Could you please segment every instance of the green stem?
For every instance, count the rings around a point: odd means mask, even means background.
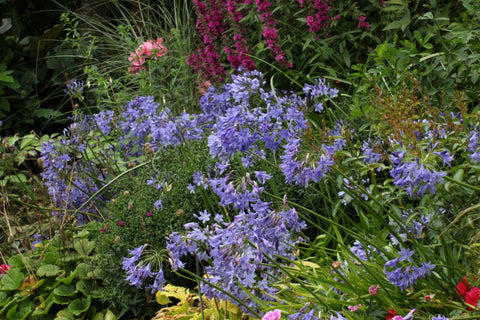
[[[480,192],[480,187],[477,187],[461,181],[455,179],[448,176],[445,176],[444,179],[458,184],[469,189]]]

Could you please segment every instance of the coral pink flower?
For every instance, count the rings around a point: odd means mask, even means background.
[[[280,319],[281,315],[281,311],[279,309],[275,309],[274,311],[267,312],[262,318],[262,320],[276,320]]]
[[[163,44],[163,39],[158,37],[156,41],[152,40],[145,42],[134,51],[136,52],[131,52],[128,60],[132,62],[132,66],[130,67],[128,71],[133,74],[134,74],[146,69],[143,65],[145,63],[146,59],[152,56],[155,59],[162,56],[167,52],[167,48]]]

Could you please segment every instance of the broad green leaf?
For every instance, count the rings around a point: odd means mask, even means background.
[[[46,276],[47,277],[56,276],[60,274],[61,273],[61,269],[59,266],[51,264],[46,265],[40,266],[38,270],[37,271],[37,276],[42,277]]]
[[[22,283],[25,278],[25,276],[21,271],[16,268],[11,267],[8,271],[2,278],[0,281],[0,286],[2,290],[16,290],[20,287]]]
[[[53,293],[58,296],[66,296],[70,297],[76,295],[78,292],[73,284],[63,284],[54,289]]]
[[[58,254],[55,252],[47,252],[44,256],[44,257],[40,262],[39,264],[40,266],[50,264],[56,264],[58,260]]]
[[[18,254],[11,257],[9,259],[7,264],[12,265],[12,267],[16,267],[22,270],[25,269],[25,265],[32,266],[32,262],[29,256],[23,255]]]
[[[80,291],[82,293],[87,296],[87,295],[91,294],[92,290],[92,284],[90,280],[84,279],[80,279],[76,284],[76,290]]]
[[[74,243],[74,247],[77,252],[81,255],[83,256],[87,256],[92,252],[95,247],[95,243],[94,241],[90,241],[87,239],[75,239]]]
[[[66,296],[62,296],[52,295],[52,301],[57,304],[63,305],[67,305],[68,304],[72,301],[71,298],[70,298]]]
[[[23,304],[15,304],[7,313],[7,320],[23,320],[27,318],[32,312],[34,307],[33,302],[29,301],[25,302],[21,303]]]
[[[62,309],[64,310],[59,311],[56,316],[54,320],[75,320],[75,318],[73,314],[67,310],[66,309]]]
[[[91,297],[89,296],[88,296],[76,299],[69,304],[68,309],[72,313],[77,316],[88,310],[90,306],[91,301]]]

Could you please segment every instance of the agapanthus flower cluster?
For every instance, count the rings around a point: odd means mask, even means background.
[[[155,40],[151,39],[151,40],[145,42],[136,49],[135,51],[130,53],[130,57],[128,59],[131,63],[131,67],[129,67],[128,71],[133,74],[139,73],[141,71],[146,69],[144,65],[145,61],[149,58],[153,57],[155,60],[159,57],[161,57],[167,52],[167,48],[163,44],[163,38],[158,38]]]
[[[97,213],[97,203],[89,198],[101,188],[108,174],[115,174],[112,170],[129,162],[132,157],[138,157],[172,145],[176,146],[188,140],[197,140],[201,138],[203,133],[201,117],[184,113],[175,117],[168,108],[164,108],[150,97],[143,97],[139,96],[125,105],[124,109],[119,115],[115,115],[113,111],[104,111],[91,115],[77,115],[70,126],[55,140],[43,144],[41,156],[43,163],[42,177],[50,195],[58,208],[75,209],[83,207],[83,212]],[[85,217],[80,214],[76,217],[79,224],[85,223]]]
[[[408,262],[412,262],[411,258],[414,253],[413,251],[405,248],[403,248],[399,251],[400,257],[387,261],[384,266],[384,274],[387,276],[387,280],[394,285],[404,290],[414,285],[419,278],[423,278],[427,275],[430,275],[435,266],[429,262],[423,262],[421,267],[412,266],[410,265],[406,267],[402,266],[397,266],[398,263],[403,261]]]
[[[478,130],[471,130],[467,138],[468,142],[468,146],[467,151],[469,153],[468,155],[474,163],[475,162],[479,162],[480,160],[479,140],[480,134]]]
[[[142,149],[148,142],[153,152],[170,145],[176,146],[188,140],[196,140],[200,139],[203,132],[198,116],[183,113],[179,116],[174,116],[170,110],[166,107],[162,107],[160,104],[155,102],[152,96],[145,97],[140,96],[127,103],[123,112],[119,115],[118,128],[123,134],[119,139],[121,145],[124,152],[129,155],[138,156],[142,154]]]
[[[83,92],[84,86],[85,86],[85,82],[84,81],[80,81],[76,79],[73,79],[69,81],[66,86],[68,88],[67,89],[63,91],[68,94],[72,97],[75,97],[80,98]]]
[[[419,238],[423,237],[426,229],[431,220],[431,214],[424,214],[418,210],[409,209],[403,211],[400,224],[393,220],[389,222],[390,225],[395,227],[400,230],[398,230],[399,239],[393,235],[390,235],[391,240],[394,245],[405,242],[409,235],[414,238]]]
[[[312,104],[317,112],[322,110],[318,107],[320,99],[336,97],[338,91],[325,85],[324,80],[319,80],[313,85],[305,85],[306,98],[290,93],[282,93],[263,90],[263,75],[256,70],[232,77],[232,83],[227,84],[219,91],[210,90],[201,100],[201,106],[204,111],[208,111],[216,121],[211,128],[208,140],[211,155],[220,160],[223,165],[238,151],[246,156],[256,155],[256,159],[262,158],[262,154],[267,150],[273,150],[277,151],[283,148],[280,157],[282,161],[280,165],[287,182],[304,186],[308,186],[309,181],[319,182],[334,163],[334,154],[339,151],[345,146],[346,142],[342,135],[344,124],[340,122],[336,124],[334,128],[325,132],[325,143],[315,146],[315,150],[305,151],[302,146],[308,126],[305,114]],[[261,99],[257,103],[253,98]]]
[[[364,246],[360,241],[356,240],[355,240],[353,244],[350,248],[350,250],[355,256],[364,261],[370,261],[374,259],[379,256],[383,256],[383,255],[378,249],[371,245]]]
[[[130,257],[124,257],[122,263],[122,269],[126,271],[127,277],[124,279],[129,282],[130,285],[135,286],[140,289],[144,287],[148,290],[153,294],[161,290],[165,285],[165,281],[163,271],[161,268],[158,272],[152,272],[150,263],[144,265],[140,260],[143,251],[146,245],[143,245],[139,247],[129,251]],[[146,286],[145,287],[145,283],[153,279],[153,283]]]
[[[393,167],[390,171],[390,173],[393,178],[393,183],[406,191],[407,195],[421,197],[428,191],[434,195],[437,189],[436,185],[444,182],[443,177],[447,175],[445,172],[432,169],[423,163],[417,158],[410,159],[405,161],[406,151],[396,151],[391,154],[390,158]]]
[[[106,168],[98,169],[96,160],[86,158],[86,151],[91,143],[95,143],[101,137],[92,134],[96,129],[92,117],[88,116],[76,116],[75,121],[64,131],[63,135],[52,141],[43,143],[42,148],[41,157],[43,164],[43,170],[41,175],[51,197],[57,208],[73,209],[84,208],[83,212],[96,212],[96,206],[95,202],[88,202],[91,195],[98,191],[102,183],[105,179],[106,172]],[[98,149],[98,153],[103,152],[105,156],[100,159],[109,159],[111,152],[109,145],[101,145],[105,148],[102,150]],[[85,216],[79,213],[76,217],[78,225],[85,223]]]
[[[269,301],[276,291],[269,283],[282,275],[278,268],[272,266],[271,260],[278,256],[291,260],[295,260],[294,248],[302,239],[295,235],[295,230],[299,231],[305,227],[304,223],[299,222],[297,212],[293,209],[278,211],[272,210],[270,203],[258,202],[250,204],[249,208],[236,215],[231,222],[224,222],[223,216],[219,214],[213,215],[205,211],[196,216],[201,223],[193,222],[185,225],[187,232],[184,236],[176,232],[169,235],[167,247],[170,253],[173,270],[184,267],[181,257],[188,255],[193,255],[202,262],[207,281],[225,290],[249,306],[258,307],[255,301],[242,287],[247,289],[253,295]],[[232,300],[227,294],[207,284],[202,288],[202,292],[209,298],[218,298],[222,300]],[[277,263],[284,263],[281,259]]]

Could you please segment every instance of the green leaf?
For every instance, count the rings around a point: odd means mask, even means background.
[[[57,304],[64,305],[66,305],[70,303],[72,299],[66,296],[62,296],[52,295],[52,301]]]
[[[37,137],[33,134],[30,134],[23,136],[20,146],[21,151],[22,150],[27,146],[31,144],[31,142]]]
[[[0,110],[7,112],[10,112],[10,104],[8,100],[3,97],[0,97]]]
[[[26,319],[33,310],[33,302],[29,301],[25,302],[21,303],[23,304],[15,304],[7,313],[7,320],[21,320]],[[18,307],[18,312],[17,310]]]
[[[63,309],[65,310],[60,310],[57,314],[54,320],[75,320],[75,318],[73,314],[67,310]]]
[[[8,271],[2,278],[0,281],[0,285],[2,290],[16,290],[20,287],[22,283],[25,278],[25,275],[19,270],[17,268],[11,267]]]
[[[86,296],[92,293],[92,284],[90,280],[84,279],[80,279],[76,284],[76,290],[80,291],[82,293]]]
[[[40,266],[38,270],[37,271],[37,276],[40,277],[45,277],[43,276],[49,277],[58,275],[61,273],[61,269],[58,265],[48,264],[46,265]]]
[[[71,312],[76,316],[77,316],[88,310],[90,306],[91,301],[91,297],[89,296],[88,296],[76,299],[69,304],[68,309]]]
[[[0,291],[0,306],[4,306],[8,301],[9,298],[6,292],[2,291]]]
[[[81,255],[83,256],[87,256],[92,252],[95,247],[95,243],[94,241],[90,241],[87,239],[75,239],[74,243],[74,247],[77,252]]]
[[[42,108],[37,110],[36,110],[33,115],[33,116],[43,118],[49,119],[50,118],[60,117],[63,116],[63,113],[59,111],[52,109],[46,108]]]
[[[104,320],[117,320],[116,316],[113,313],[113,312],[108,309],[107,308],[107,312],[106,312]]]
[[[71,284],[76,275],[76,271],[72,271],[68,277],[57,277],[57,281],[58,281],[65,284]]]
[[[76,295],[78,292],[72,284],[66,285],[67,284],[63,284],[54,289],[53,293],[58,296],[66,296],[70,297]]]
[[[14,81],[13,77],[10,74],[14,71],[10,70],[8,70],[6,71],[0,72],[0,81],[3,82],[9,83],[13,83]]]
[[[44,256],[44,258],[40,261],[39,266],[50,264],[56,264],[58,260],[58,254],[55,252],[47,252]]]

